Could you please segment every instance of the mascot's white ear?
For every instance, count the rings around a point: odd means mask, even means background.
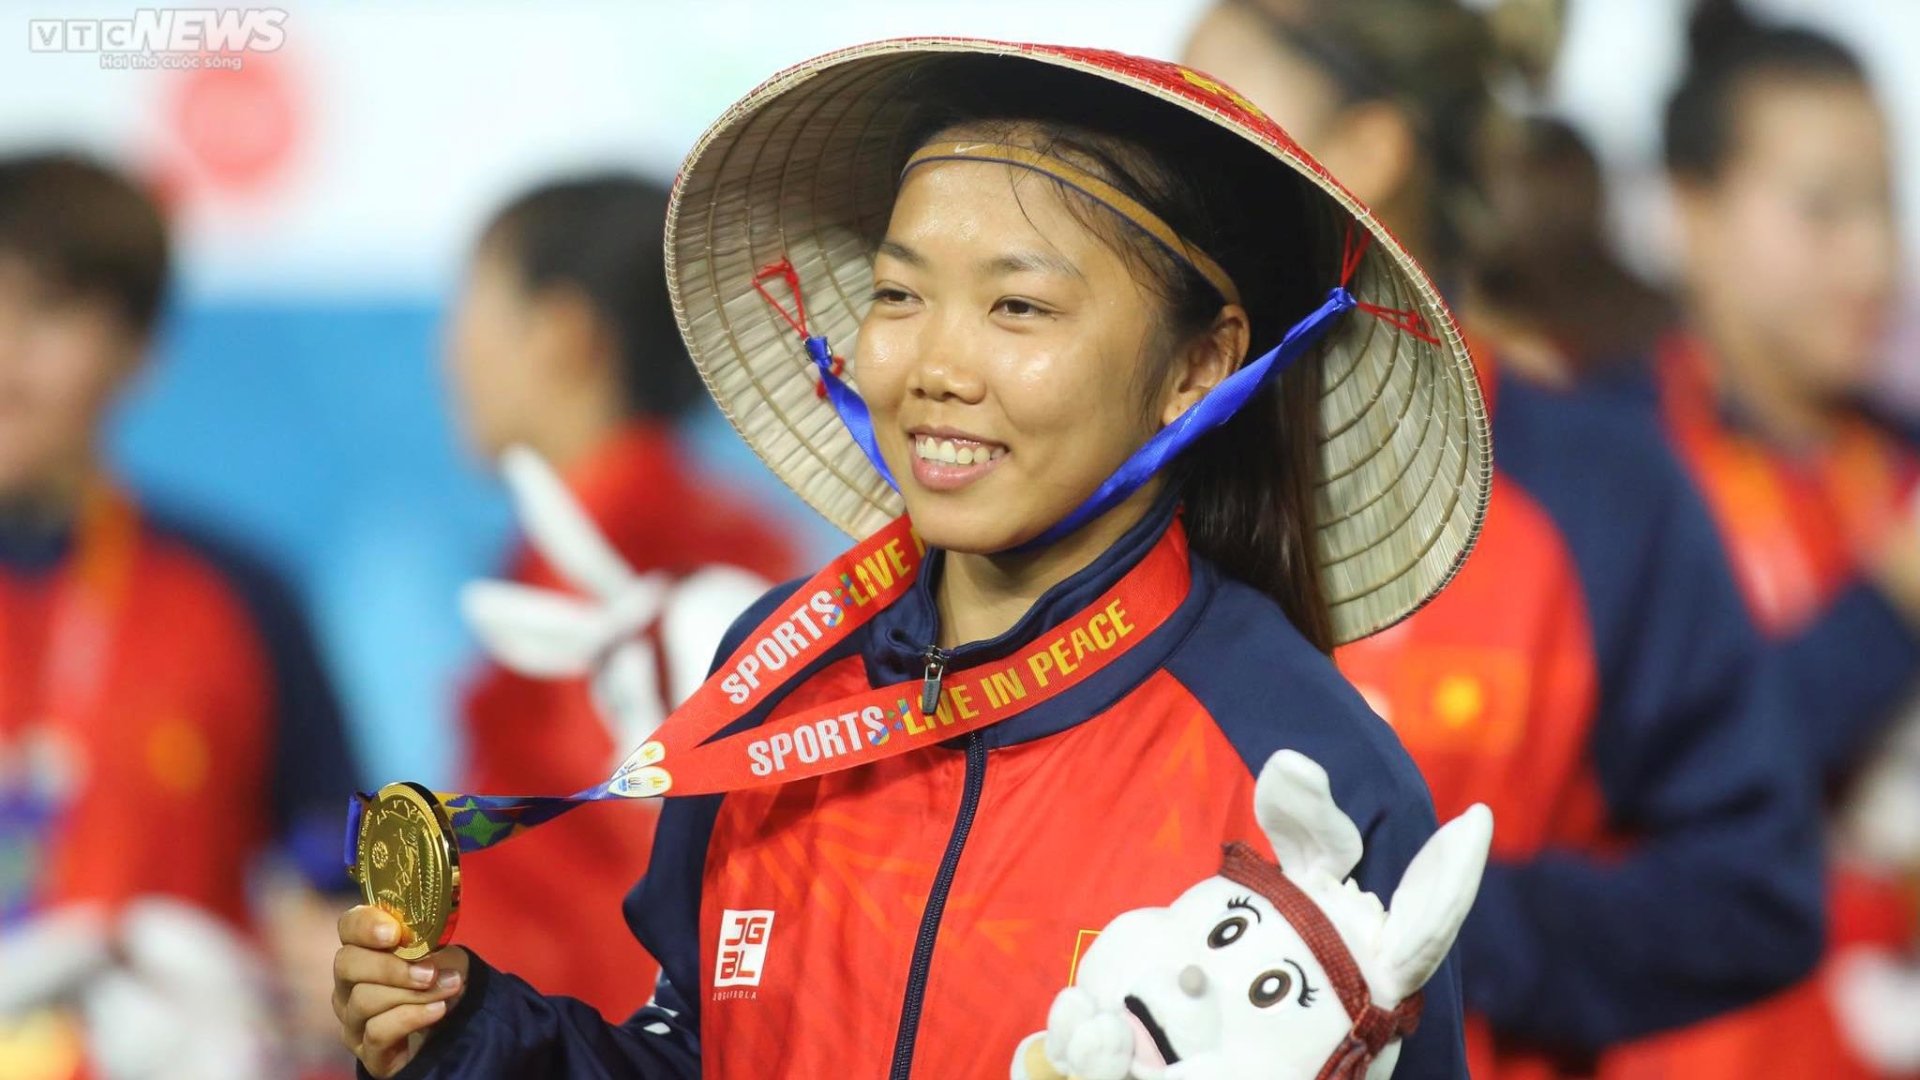
[[[1281,868],[1296,880],[1317,873],[1325,873],[1334,885],[1345,880],[1363,853],[1360,831],[1332,799],[1327,773],[1318,763],[1293,750],[1280,750],[1270,757],[1258,776],[1254,798],[1256,818],[1272,844]]]
[[[1380,939],[1376,985],[1371,988],[1377,1001],[1397,1002],[1423,986],[1443,961],[1474,901],[1488,856],[1493,827],[1491,810],[1477,803],[1436,832],[1413,859],[1394,893]]]

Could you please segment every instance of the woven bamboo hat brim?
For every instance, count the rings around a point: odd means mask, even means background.
[[[1343,247],[1364,230],[1370,240],[1347,284],[1359,301],[1406,314],[1396,319],[1350,310],[1320,343],[1322,450],[1317,489],[1319,554],[1337,642],[1350,642],[1393,624],[1419,608],[1451,578],[1477,536],[1490,486],[1491,452],[1485,406],[1469,355],[1448,309],[1426,274],[1369,211],[1268,119],[1228,87],[1177,65],[1102,51],[945,38],[883,41],[825,55],[774,76],[728,110],[697,142],[676,181],[667,226],[666,260],[675,310],[690,353],[724,414],[777,475],[831,522],[861,538],[902,512],[903,502],[866,458],[818,387],[817,375],[792,324],[754,286],[758,272],[784,258],[797,274],[810,333],[826,335],[858,389],[858,330],[871,290],[870,256],[888,221],[901,167],[931,115],[952,100],[995,93],[1019,105],[1003,115],[1051,117],[1049,102],[1094,96],[1104,116],[1125,115],[1128,132],[1162,132],[1179,144],[1174,160],[1247,178],[1258,195],[1246,201],[1247,229],[1257,238],[1265,228],[1294,262],[1311,257],[1322,295],[1339,279]],[[1221,257],[1238,282],[1258,272]]]

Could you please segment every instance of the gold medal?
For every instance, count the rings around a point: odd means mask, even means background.
[[[429,790],[415,783],[397,782],[382,787],[365,807],[358,837],[354,873],[366,902],[389,912],[406,927],[402,942],[394,951],[402,959],[415,960],[449,943],[457,918],[460,889],[457,841],[446,813]]]

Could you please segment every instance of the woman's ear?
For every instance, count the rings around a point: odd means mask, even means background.
[[[617,362],[614,344],[603,319],[592,301],[582,289],[572,285],[558,285],[541,290],[532,299],[525,346],[532,355],[530,359],[544,365],[548,379],[570,382],[581,381],[601,382],[618,374],[612,369]]]
[[[1222,308],[1210,327],[1183,347],[1176,360],[1161,417],[1162,426],[1172,423],[1239,367],[1245,361],[1250,339],[1250,323],[1245,309],[1235,303]]]
[[[1670,175],[1669,188],[1679,264],[1687,285],[1695,287],[1726,271],[1724,267],[1717,265],[1726,230],[1722,220],[1720,194],[1710,180]]]

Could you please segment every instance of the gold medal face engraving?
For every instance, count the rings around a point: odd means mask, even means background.
[[[393,951],[401,958],[413,961],[449,942],[457,919],[460,885],[457,842],[443,808],[425,787],[405,782],[383,786],[364,810],[358,842],[356,875],[366,902],[392,913],[406,928],[401,945]]]

